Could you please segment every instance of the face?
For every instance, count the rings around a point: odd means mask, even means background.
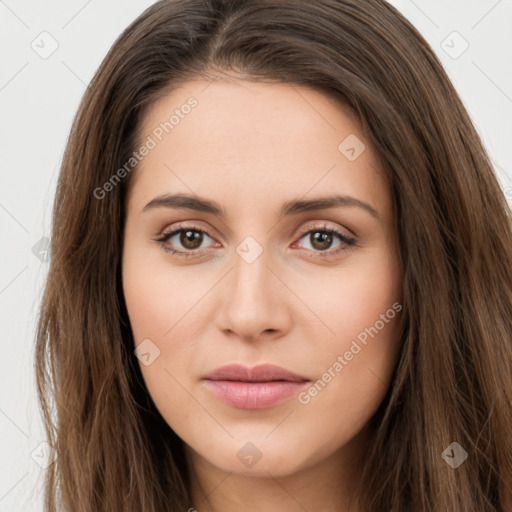
[[[397,359],[401,302],[401,273],[394,229],[391,195],[374,153],[355,119],[330,97],[307,87],[242,81],[188,82],[152,106],[144,119],[141,131],[147,150],[143,151],[127,198],[123,253],[123,289],[142,374],[154,403],[170,427],[180,436],[193,460],[240,474],[285,476],[340,455],[358,435],[382,402]],[[226,365],[241,365],[230,372],[212,373]],[[277,369],[253,368],[266,364],[282,368]]]

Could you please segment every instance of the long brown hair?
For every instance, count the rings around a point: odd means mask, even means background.
[[[121,263],[126,189],[136,168],[99,199],[97,191],[126,163],[146,135],[138,131],[148,106],[190,78],[209,77],[228,71],[252,80],[272,80],[313,87],[339,100],[356,115],[378,155],[392,190],[403,275],[403,325],[400,354],[389,391],[372,420],[374,435],[365,464],[361,488],[366,494],[369,512],[503,512],[512,492],[512,215],[475,127],[440,63],[423,37],[396,9],[383,0],[162,0],[151,6],[118,37],[90,83],[75,118],[62,163],[53,211],[52,256],[38,323],[35,364],[39,394],[48,440],[57,457],[46,473],[45,509],[75,512],[125,511],[186,511],[189,506],[189,475],[183,456],[182,442],[158,413],[144,385],[138,365],[121,286]],[[469,454],[467,460],[454,470],[441,455],[455,441]]]

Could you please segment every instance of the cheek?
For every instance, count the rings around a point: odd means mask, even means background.
[[[166,339],[171,336],[173,327],[182,319],[198,300],[198,285],[190,286],[198,279],[179,269],[173,269],[161,257],[159,261],[148,260],[147,256],[141,251],[134,250],[127,253],[123,260],[123,290],[134,338],[135,344],[139,344],[142,339],[153,336],[158,339]]]
[[[301,284],[301,294],[307,298],[307,304],[315,314],[329,330],[323,329],[325,343],[329,346],[341,350],[360,334],[364,333],[378,322],[381,327],[381,315],[386,316],[386,312],[391,309],[388,318],[384,318],[386,326],[382,331],[389,331],[387,320],[394,318],[398,314],[392,307],[394,303],[401,301],[401,276],[396,260],[386,254],[377,254],[365,259],[362,258],[352,265],[318,279],[305,279]]]
[[[147,257],[151,251],[130,247],[123,256],[123,290],[135,347],[145,346],[144,353],[150,352],[150,361],[139,360],[140,369],[149,392],[158,407],[171,408],[173,412],[180,411],[180,418],[186,419],[190,400],[190,396],[182,390],[179,383],[187,384],[185,381],[189,373],[196,370],[192,366],[198,348],[196,342],[196,329],[200,329],[205,320],[201,317],[204,313],[197,301],[206,293],[198,278],[182,268],[173,269],[161,256],[158,262]]]
[[[346,326],[339,325],[338,335],[324,344],[323,349],[312,352],[311,364],[316,370],[315,378],[306,389],[297,396],[298,410],[295,418],[296,422],[291,430],[298,436],[302,432],[322,432],[317,441],[317,452],[327,455],[332,451],[333,446],[342,446],[357,435],[374,415],[389,389],[392,375],[399,353],[399,326],[400,314],[393,308],[391,303],[386,303],[382,309],[377,308],[377,314],[360,315],[357,320]],[[386,323],[379,318],[381,312],[389,311]]]
[[[140,359],[139,364],[142,376],[149,394],[158,410],[166,420],[178,418],[180,423],[188,424],[200,412],[192,409],[190,397],[179,383],[184,382],[183,374],[190,371],[190,352],[195,349],[189,338],[183,336],[189,318],[187,314],[197,299],[190,289],[183,285],[179,293],[182,277],[159,264],[145,260],[145,254],[135,250],[127,253],[123,259],[123,290],[134,341],[134,348],[145,346],[141,353],[150,353],[149,360]]]
[[[325,420],[331,422],[334,417],[333,432],[339,427],[343,432],[343,427],[359,428],[371,417],[382,400],[389,386],[392,373],[398,357],[401,308],[401,282],[399,270],[392,260],[385,257],[369,261],[367,265],[341,273],[334,277],[328,287],[329,292],[321,294],[317,286],[310,288],[309,303],[332,332],[322,337],[322,350],[311,350],[311,364],[316,370],[316,380],[299,398],[299,402],[309,409],[313,416],[324,416]],[[332,416],[332,411],[341,411],[339,416]]]

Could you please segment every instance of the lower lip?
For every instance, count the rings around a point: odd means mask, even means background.
[[[229,405],[242,409],[264,409],[280,403],[296,393],[308,383],[304,381],[300,382],[286,381],[273,381],[256,383],[236,381],[221,381],[205,380],[206,387],[217,397]]]

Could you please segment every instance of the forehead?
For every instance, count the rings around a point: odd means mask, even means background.
[[[341,193],[363,196],[378,208],[387,208],[386,186],[375,153],[362,132],[358,121],[342,104],[331,97],[311,88],[283,83],[269,83],[221,80],[212,82],[197,80],[186,83],[168,94],[149,108],[141,123],[139,134],[142,142],[150,138],[156,143],[134,171],[133,194],[142,201],[152,194],[175,191],[177,186],[183,192],[215,197],[222,202],[238,199],[242,207],[261,206],[261,200],[295,198],[306,194]]]

